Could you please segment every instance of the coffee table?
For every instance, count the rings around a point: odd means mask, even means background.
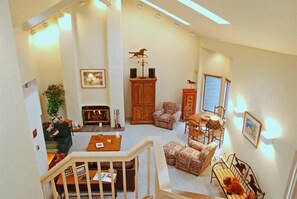
[[[120,135],[118,138],[114,135],[106,135],[98,134],[100,135],[95,135],[91,136],[89,143],[86,149],[86,151],[120,151],[121,145],[122,136]],[[100,148],[98,148],[96,147],[96,143],[103,143],[104,147]]]

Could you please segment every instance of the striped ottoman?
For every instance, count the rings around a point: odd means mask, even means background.
[[[183,144],[179,142],[175,141],[171,141],[169,142],[165,145],[163,147],[164,152],[167,164],[169,165],[173,165],[174,166],[176,162],[176,158],[175,156],[176,152],[177,152],[185,148],[186,146]]]

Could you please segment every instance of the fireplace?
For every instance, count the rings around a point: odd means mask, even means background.
[[[108,106],[83,106],[82,109],[82,113],[83,125],[97,125],[100,123],[102,123],[104,125],[110,125],[110,111]]]

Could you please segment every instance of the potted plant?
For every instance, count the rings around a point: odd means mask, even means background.
[[[48,101],[47,106],[47,111],[48,115],[52,118],[54,117],[58,117],[59,109],[64,107],[64,100],[63,98],[65,94],[65,91],[62,84],[51,84],[53,85],[49,85],[45,91],[42,94],[46,96]]]

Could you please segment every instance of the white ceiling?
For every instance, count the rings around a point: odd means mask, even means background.
[[[229,21],[231,25],[219,25],[181,4],[175,0],[150,0],[151,2],[189,22],[191,24],[188,29],[200,35],[205,36],[219,40],[237,44],[249,46],[293,55],[297,55],[297,0],[193,0],[216,14]],[[12,16],[14,26],[19,25],[31,18],[39,14],[59,2],[69,0],[9,0]],[[136,1],[134,0],[123,0],[126,1]]]

